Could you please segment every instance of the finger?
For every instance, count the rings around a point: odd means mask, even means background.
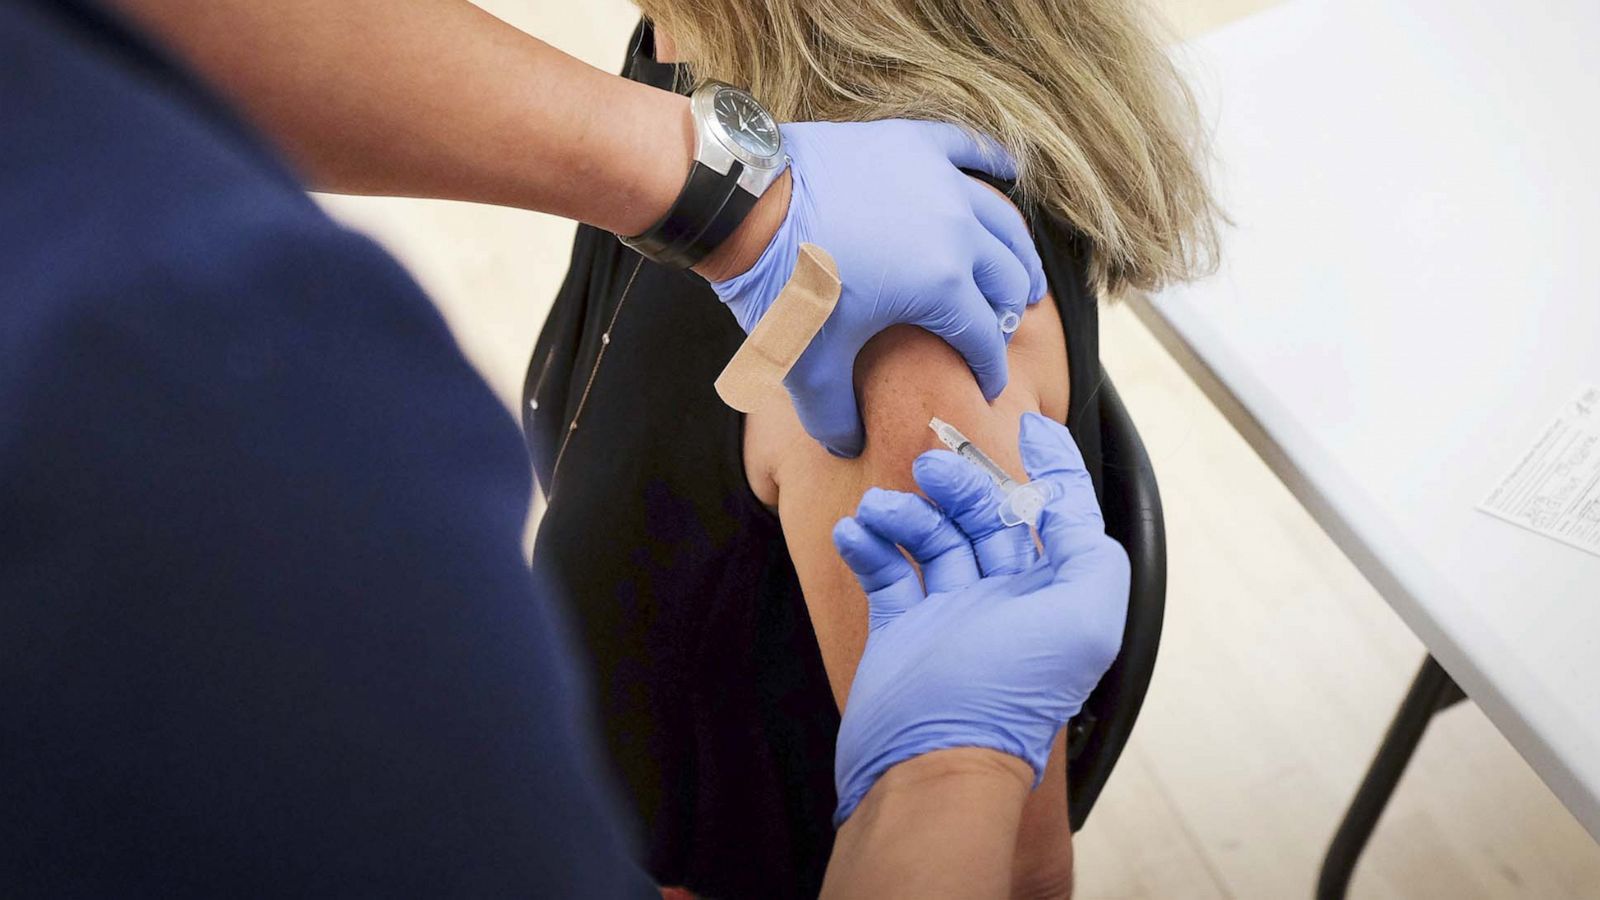
[[[1020,211],[1004,196],[986,184],[975,179],[969,179],[968,189],[973,212],[983,226],[1006,246],[1025,269],[1029,278],[1028,306],[1034,304],[1048,294],[1049,288],[1038,251],[1029,228]]]
[[[1032,287],[1031,278],[1023,265],[1002,241],[983,228],[974,226],[974,242],[976,253],[972,270],[974,282],[996,312],[1000,328],[1007,342],[1017,328],[1030,300]]]
[[[943,339],[961,354],[973,373],[986,401],[993,401],[1003,390],[1008,380],[1008,365],[1005,339],[999,328],[998,316],[974,283],[969,282],[963,287],[957,288],[954,295],[923,319],[914,323]]]
[[[856,576],[868,598],[870,625],[877,626],[893,620],[924,598],[925,592],[915,570],[898,549],[890,542],[869,531],[853,518],[847,517],[836,523],[832,536],[836,548],[847,565]]]
[[[784,380],[797,415],[806,432],[833,455],[844,458],[854,458],[861,453],[864,442],[864,433],[860,418],[853,380],[854,353],[847,358],[840,356],[821,357],[813,353],[820,344],[813,342]]]
[[[913,475],[919,486],[955,523],[971,542],[981,574],[986,577],[1020,572],[1032,566],[1038,559],[1037,548],[1029,529],[1022,526],[1007,527],[1000,521],[999,506],[1002,495],[989,477],[974,466],[948,450],[935,450],[923,454],[913,463]]]
[[[971,543],[952,521],[922,498],[910,493],[873,488],[864,495],[856,514],[856,521],[880,537],[904,548],[921,569],[924,586],[929,593],[959,590],[977,581],[980,575]]]
[[[985,172],[998,178],[1014,181],[1017,176],[1017,169],[1014,157],[1001,145],[991,138],[976,135],[956,125],[938,122],[917,122],[913,123],[925,132],[926,137],[941,147],[947,157],[956,167]]]
[[[1023,460],[1031,478],[1046,481],[1051,484],[1055,496],[1045,505],[1037,527],[1044,552],[1054,566],[1060,567],[1074,556],[1086,552],[1105,537],[1103,519],[1090,477],[1084,467],[1081,453],[1065,427],[1037,414],[1029,413],[1023,415],[1021,429],[1021,444]]]

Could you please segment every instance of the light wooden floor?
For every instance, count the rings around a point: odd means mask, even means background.
[[[1162,482],[1171,548],[1168,612],[1161,662],[1137,732],[1078,844],[1080,898],[1287,898],[1310,896],[1323,846],[1423,653],[1420,644],[1125,308],[1110,308],[1103,317],[1102,353],[1147,440]],[[1376,835],[1351,892],[1361,898],[1600,897],[1600,850],[1471,703],[1436,718]],[[327,202],[337,215],[375,234],[405,261],[437,299],[467,352],[509,407],[516,402],[529,349],[565,266],[571,225],[531,213],[437,202],[335,198]],[[496,14],[604,68],[614,69],[636,13],[619,0],[563,4],[533,0],[485,0]],[[1269,4],[1271,0],[1166,0],[1178,32],[1192,34]]]

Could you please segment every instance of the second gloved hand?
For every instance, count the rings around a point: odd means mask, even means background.
[[[1101,514],[1079,451],[1064,427],[1030,413],[1022,421],[1022,457],[1031,478],[1052,481],[1056,497],[1045,507],[1038,530],[1044,556],[1028,564],[1013,547],[999,547],[997,574],[980,575],[981,548],[950,517],[917,496],[875,489],[865,496],[855,517],[842,520],[834,531],[835,544],[869,596],[869,634],[844,711],[836,749],[837,825],[844,821],[887,769],[914,756],[945,749],[980,746],[1021,757],[1041,778],[1055,735],[1080,708],[1119,651],[1127,605],[1130,568],[1124,550],[1104,533]],[[913,469],[920,486],[941,508],[978,514],[993,507],[992,486],[981,479],[934,477],[925,463]],[[901,547],[919,564],[922,578],[901,553]]]
[[[836,455],[859,455],[864,439],[852,381],[856,354],[871,337],[895,324],[915,324],[944,339],[968,361],[987,400],[998,395],[1007,382],[1006,337],[998,326],[1002,314],[1020,314],[1048,292],[1042,265],[1023,218],[1003,197],[960,171],[962,167],[1014,179],[1014,165],[999,147],[976,139],[954,125],[921,121],[894,120],[866,123],[797,123],[781,127],[791,161],[791,201],[786,215],[767,248],[748,272],[711,284],[748,334],[763,316],[793,272],[800,243],[816,243],[837,261],[843,290],[839,304],[785,381],[806,431]]]

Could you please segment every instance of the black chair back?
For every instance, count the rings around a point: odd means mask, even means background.
[[[1128,740],[1143,703],[1154,668],[1163,623],[1166,582],[1166,546],[1162,508],[1153,468],[1141,439],[1109,376],[1103,374],[1098,393],[1103,466],[1101,501],[1108,534],[1123,544],[1131,563],[1131,585],[1126,625],[1119,656],[1068,728],[1068,803],[1072,831],[1080,830]]]

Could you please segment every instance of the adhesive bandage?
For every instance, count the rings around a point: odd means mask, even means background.
[[[715,382],[716,393],[732,408],[743,413],[752,413],[774,399],[784,396],[783,380],[823,325],[839,301],[841,286],[836,264],[830,255],[818,245],[807,243],[800,246],[794,272],[770,307],[747,337]]]

